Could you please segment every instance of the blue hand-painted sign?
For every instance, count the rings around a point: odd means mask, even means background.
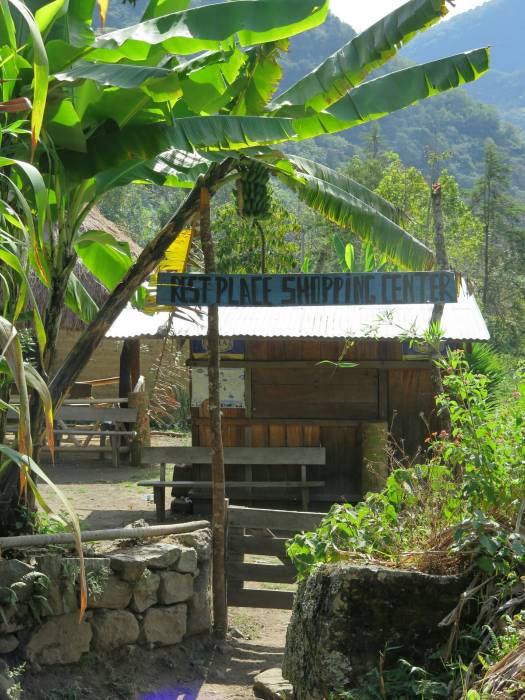
[[[373,305],[456,303],[457,299],[457,285],[456,274],[452,272],[401,272],[379,273],[305,274],[273,275],[182,274],[166,272],[159,272],[157,286],[157,303],[164,306],[185,307],[217,305],[241,307],[264,306]]]

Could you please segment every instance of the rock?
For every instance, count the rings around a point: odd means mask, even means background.
[[[130,582],[136,582],[140,580],[146,569],[146,563],[142,560],[138,560],[129,552],[118,552],[111,555],[110,560],[111,568],[124,580]]]
[[[76,587],[71,587],[73,586],[69,585],[61,589],[61,593],[62,603],[63,610],[61,614],[66,614],[71,613],[76,611],[78,613],[80,605],[80,595]]]
[[[184,637],[186,630],[187,607],[183,604],[166,607],[153,607],[148,609],[144,616],[143,629],[145,641],[150,644],[156,644],[161,646],[165,646],[179,643]]]
[[[467,583],[464,578],[452,576],[433,576],[414,571],[395,570],[383,567],[342,564],[321,566],[299,585],[288,630],[283,666],[283,676],[293,684],[297,700],[319,700],[326,697],[339,697],[352,690],[367,672],[376,668],[378,659],[385,648],[389,648],[388,663],[393,664],[402,657],[417,665],[423,663],[425,654],[442,644],[449,634],[449,629],[438,627],[439,622],[455,607]],[[464,613],[469,618],[468,606]]]
[[[58,554],[54,554],[40,556],[36,558],[36,566],[41,573],[48,577],[49,581],[46,593],[46,597],[49,608],[42,610],[42,616],[53,615],[59,615],[73,611],[74,607],[69,610],[64,608],[64,600],[61,590],[60,583],[62,576],[62,567],[63,557]]]
[[[91,623],[93,631],[93,648],[101,650],[106,650],[115,649],[136,642],[139,636],[139,625],[134,615],[130,612],[126,610],[113,610],[109,611],[100,612],[94,615]]]
[[[11,634],[0,638],[0,654],[8,654],[15,650],[19,645],[19,641],[16,636]]]
[[[18,620],[14,621],[9,621],[13,614],[10,614],[6,616],[8,622],[0,624],[0,635],[7,635],[12,634],[24,629],[24,625]],[[5,608],[4,611],[5,614]]]
[[[179,559],[172,568],[178,572],[194,574],[197,572],[198,564],[197,552],[194,548],[186,547],[182,547]]]
[[[229,630],[229,634],[231,638],[236,639],[248,640],[250,638],[249,637],[236,627],[230,627]]]
[[[14,559],[0,559],[0,588],[10,588],[15,583],[21,581],[25,575],[35,571],[35,569],[24,562]]]
[[[88,592],[88,607],[93,608],[123,609],[127,607],[131,599],[132,593],[131,585],[127,582],[123,581],[111,573],[108,577],[101,582],[102,591],[94,595]]]
[[[211,563],[208,559],[202,562],[198,576],[193,581],[193,594],[188,603],[187,635],[192,635],[211,632],[211,602],[210,598],[211,588]]]
[[[160,576],[152,571],[146,570],[140,580],[133,588],[131,607],[136,613],[141,613],[153,605],[157,603],[157,594],[160,582]]]
[[[148,522],[144,519],[139,519],[137,520],[132,522],[126,525],[124,529],[132,529],[148,527],[150,526]]]
[[[176,543],[159,542],[152,544],[136,547],[126,550],[113,553],[110,558],[111,562],[111,567],[127,580],[138,580],[146,568],[157,569],[166,569],[174,565],[179,558],[182,548]]]
[[[32,635],[26,647],[26,656],[30,662],[42,665],[73,663],[79,661],[83,653],[89,651],[92,634],[91,625],[85,621],[79,622],[78,612],[51,618],[38,628]]]
[[[174,603],[187,601],[193,594],[193,577],[189,574],[185,574],[169,571],[164,571],[160,573],[160,582],[158,598],[160,603],[166,605],[170,605]]]
[[[281,668],[269,669],[257,675],[254,680],[253,690],[255,697],[265,700],[293,700],[294,694],[293,688],[291,684],[283,678]]]
[[[205,529],[197,530],[191,533],[185,533],[177,536],[177,541],[186,546],[187,547],[194,548],[197,552],[199,562],[203,561],[207,561],[211,559],[212,551],[212,534],[210,529],[206,528]]]

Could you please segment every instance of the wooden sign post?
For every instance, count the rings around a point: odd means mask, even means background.
[[[432,304],[457,302],[458,279],[455,272],[410,272],[270,275],[182,274],[163,272],[158,274],[157,304],[174,307],[215,306],[254,307],[261,306],[268,307],[338,305],[350,306],[356,305]]]

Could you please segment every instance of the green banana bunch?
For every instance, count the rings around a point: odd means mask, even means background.
[[[262,162],[244,160],[238,166],[239,176],[234,192],[236,196],[237,206],[237,210],[240,216],[248,218],[259,219],[267,218],[270,214],[270,200],[269,181],[270,175],[268,169]]]

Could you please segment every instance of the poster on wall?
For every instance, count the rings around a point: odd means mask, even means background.
[[[232,360],[243,360],[245,356],[245,344],[244,340],[224,338],[220,338],[219,347],[221,359]],[[208,355],[207,338],[195,338],[190,340],[190,348],[191,354],[194,359],[207,359]]]
[[[228,368],[220,370],[220,386],[221,408],[245,408],[245,370],[242,368]],[[195,367],[192,370],[192,397],[191,404],[193,408],[199,407],[209,398],[208,379],[208,372],[207,368]]]

